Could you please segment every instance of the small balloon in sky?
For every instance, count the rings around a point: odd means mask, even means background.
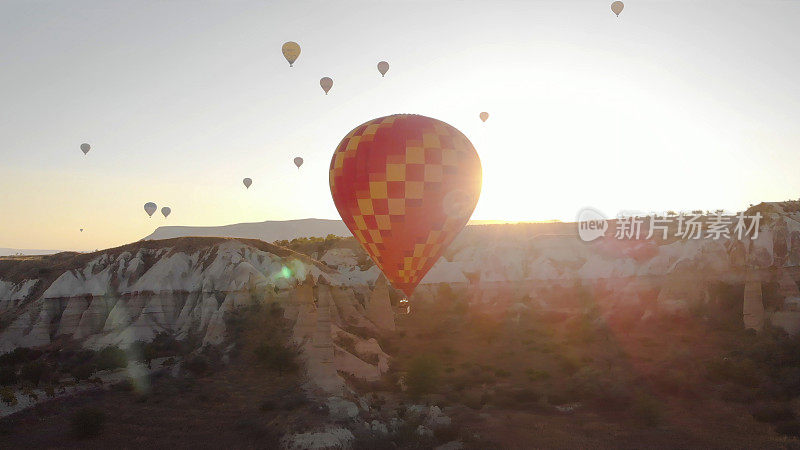
[[[171,214],[171,208],[167,207],[163,207],[161,210],[163,216],[166,218]]]
[[[324,91],[326,95],[327,95],[333,85],[333,80],[329,77],[322,77],[320,81],[320,85]]]
[[[482,122],[486,122],[487,121],[489,117],[489,113],[487,112],[481,112],[480,115],[480,120],[481,118]]]
[[[296,42],[290,41],[283,44],[282,48],[282,52],[284,56],[289,63],[292,68],[294,63],[300,55],[301,50],[300,46]]]
[[[152,202],[149,202],[144,205],[144,209],[148,215],[148,216],[152,217],[152,215],[156,212],[157,208],[156,204]]]
[[[388,72],[389,68],[389,63],[385,61],[380,61],[377,65],[378,71],[381,73],[382,77]]]
[[[249,188],[252,184],[252,179],[250,178],[244,178],[243,181],[243,185],[244,183],[245,187],[249,189]]]
[[[83,232],[84,229],[82,228],[81,227],[80,232]]]
[[[624,8],[624,3],[621,1],[614,1],[611,5],[611,10],[616,14],[617,18],[623,10]]]
[[[88,154],[91,148],[90,144],[86,143],[84,143],[80,145],[80,147],[81,151],[85,154],[84,155]]]
[[[297,166],[298,170],[302,166],[304,161],[302,157],[295,157],[294,160],[294,164]]]

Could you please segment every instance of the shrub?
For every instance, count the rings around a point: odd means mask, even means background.
[[[135,390],[135,386],[131,379],[125,379],[111,386],[112,390],[123,392],[131,392]]]
[[[12,366],[4,366],[0,368],[0,386],[6,386],[15,384],[18,380],[17,374],[15,368]]]
[[[550,374],[546,371],[533,369],[527,369],[525,372],[528,377],[529,381],[537,381],[546,380],[550,378]]]
[[[463,404],[469,408],[476,410],[480,410],[484,405],[488,399],[482,395],[477,393],[470,393],[463,396],[462,399]]]
[[[110,346],[104,348],[95,355],[94,360],[97,370],[109,370],[128,366],[128,360],[125,352],[118,347],[114,346]]]
[[[503,369],[496,369],[494,372],[495,376],[500,377],[508,377],[512,374],[508,371]]]
[[[753,387],[757,386],[759,381],[758,368],[752,360],[748,359],[736,359],[730,358],[717,359],[708,363],[707,368],[708,377],[713,381],[722,382],[731,382],[748,387]]]
[[[762,422],[773,423],[792,420],[796,417],[790,405],[783,403],[759,403],[753,407],[751,413],[755,420]]]
[[[720,387],[720,396],[724,401],[738,403],[743,403],[747,404],[751,403],[755,400],[756,396],[754,392],[751,388],[744,387],[740,385],[731,383],[726,383]]]
[[[412,360],[409,365],[405,380],[409,394],[413,397],[418,397],[422,395],[430,393],[436,390],[439,384],[441,365],[438,359],[431,355],[419,355]]]
[[[263,412],[271,411],[276,410],[277,406],[274,401],[268,400],[264,400],[260,405],[259,409]]]
[[[17,404],[17,400],[16,396],[10,388],[4,387],[0,389],[0,399],[5,403],[10,406],[14,406]]]
[[[12,366],[36,360],[44,353],[41,350],[19,347],[6,354],[0,355],[0,366]]]
[[[796,438],[800,438],[800,422],[794,420],[782,422],[776,425],[775,430],[778,434],[780,434]]]
[[[79,410],[72,416],[71,423],[72,432],[75,437],[80,439],[87,438],[99,435],[101,433],[105,420],[105,416],[103,412],[95,408],[86,407]]]
[[[39,385],[40,381],[49,382],[52,375],[52,370],[49,365],[43,362],[31,362],[22,366],[19,378],[24,381],[28,382],[35,386]]]
[[[80,364],[72,368],[71,373],[75,378],[75,379],[79,381],[88,379],[95,371],[95,365],[88,363]]]
[[[188,371],[197,376],[203,375],[209,372],[211,367],[208,358],[204,355],[195,355],[190,357],[185,361],[184,366]]]
[[[268,368],[278,371],[281,376],[285,372],[295,372],[299,367],[296,360],[298,352],[294,349],[280,344],[262,343],[254,351],[257,360]]]
[[[663,414],[661,406],[655,398],[645,394],[638,394],[634,400],[631,411],[642,424],[647,426],[654,427],[660,424]]]
[[[696,386],[683,371],[672,368],[664,368],[654,374],[652,381],[661,391],[673,395],[687,398],[691,398],[697,395],[697,390]]]

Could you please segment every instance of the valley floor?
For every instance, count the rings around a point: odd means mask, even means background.
[[[370,405],[348,419],[332,420],[323,400],[310,400],[303,394],[301,372],[282,374],[255,361],[259,342],[268,341],[266,321],[245,324],[230,364],[196,368],[177,379],[164,374],[155,377],[147,390],[136,389],[124,383],[114,388],[66,399],[57,399],[0,420],[0,448],[278,448],[282,437],[333,425],[350,428],[357,437],[351,442],[356,449],[405,448],[431,448],[453,440],[468,448],[800,448],[798,417],[800,378],[800,340],[772,331],[757,335],[699,317],[630,323],[600,320],[591,310],[572,314],[527,310],[516,313],[465,306],[459,300],[449,301],[445,292],[436,303],[415,305],[412,315],[399,318],[397,332],[380,337],[382,347],[394,357],[393,368],[381,382],[351,382],[359,397]],[[436,430],[433,438],[416,440],[413,433],[366,437],[356,432],[375,419],[388,424],[392,418],[408,418],[413,405],[438,405],[452,421],[452,425]],[[102,412],[106,420],[99,435],[78,437],[73,429],[73,417],[87,407]]]

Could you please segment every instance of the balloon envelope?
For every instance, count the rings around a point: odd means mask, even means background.
[[[382,61],[377,64],[377,67],[382,76],[385,76],[389,69],[389,63],[385,61]]]
[[[144,209],[148,215],[148,216],[152,217],[152,215],[156,212],[157,208],[156,204],[152,202],[149,202],[144,205]]]
[[[83,228],[82,229],[81,227],[80,232],[83,232]]]
[[[323,77],[320,81],[320,85],[326,94],[327,96],[327,94],[332,87],[333,85],[333,81],[331,78],[327,77]]]
[[[86,154],[90,151],[91,147],[88,143],[85,143],[81,144],[80,148],[83,153]]]
[[[298,157],[294,158],[294,163],[297,167],[299,169],[302,165],[304,161],[302,157]]]
[[[330,164],[329,181],[333,200],[344,222],[392,284],[410,297],[418,284],[469,220],[480,194],[482,171],[479,157],[469,140],[457,129],[439,120],[417,115],[392,115],[364,123],[347,134],[337,147]]]
[[[243,181],[243,183],[245,186],[248,190],[252,183],[252,180],[249,178],[244,178]]]
[[[171,214],[171,208],[167,207],[163,207],[161,210],[163,216],[166,218]]]
[[[623,11],[624,7],[624,3],[621,1],[614,1],[611,6],[612,12],[613,12],[618,16]]]
[[[484,122],[486,122],[487,121],[489,117],[489,113],[487,112],[481,112],[480,115],[480,119]]]
[[[300,54],[301,50],[298,43],[290,41],[283,44],[282,48],[282,52],[284,56],[289,63],[291,68],[294,62],[296,61]]]

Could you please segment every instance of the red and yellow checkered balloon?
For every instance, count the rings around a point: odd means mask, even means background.
[[[353,129],[339,144],[332,158],[329,175],[333,200],[344,222],[393,285],[410,297],[418,284],[469,220],[480,195],[482,171],[479,157],[469,140],[459,131],[446,123],[424,116],[400,114],[371,120]]]

